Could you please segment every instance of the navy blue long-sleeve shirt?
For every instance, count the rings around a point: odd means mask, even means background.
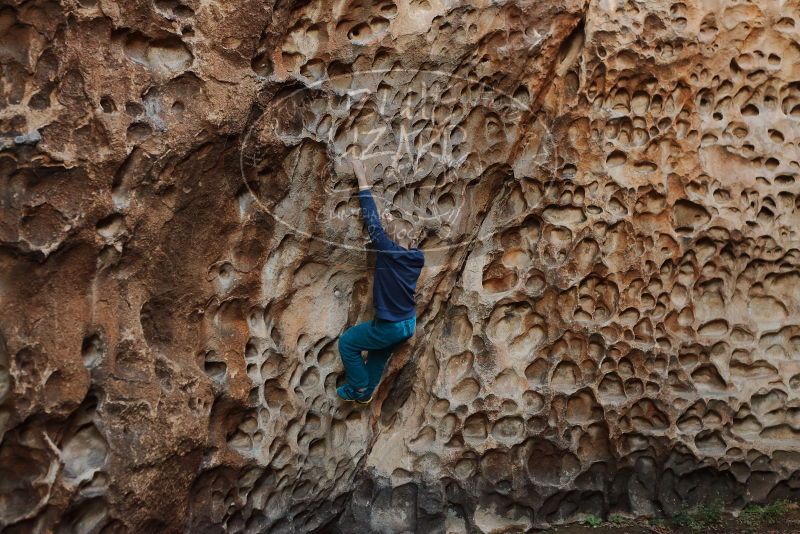
[[[373,198],[369,189],[359,190],[359,199],[368,233],[376,252],[375,277],[373,287],[373,300],[377,318],[389,321],[399,321],[411,318],[416,315],[415,302],[416,283],[424,264],[424,253],[416,248],[406,249],[393,242],[385,233]]]

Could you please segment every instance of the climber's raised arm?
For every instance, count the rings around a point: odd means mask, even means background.
[[[371,192],[371,186],[367,179],[364,165],[362,161],[351,157],[351,161],[359,186],[359,199],[362,213],[370,239],[377,250],[388,250],[395,246],[394,242],[387,236],[381,223],[377,208]]]

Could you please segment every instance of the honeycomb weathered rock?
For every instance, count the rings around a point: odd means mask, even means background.
[[[732,506],[800,494],[800,245],[798,207],[800,160],[800,2],[597,0],[454,2],[431,0],[243,2],[148,0],[10,0],[0,10],[0,527],[8,532],[373,532],[515,532],[604,513],[661,514],[713,498]],[[333,393],[342,376],[335,340],[347,325],[370,317],[368,257],[343,152],[359,149],[396,224],[423,229],[427,266],[420,281],[418,335],[394,356],[371,408],[340,404]]]

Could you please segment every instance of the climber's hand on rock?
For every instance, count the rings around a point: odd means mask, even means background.
[[[363,162],[360,158],[355,158],[351,156],[349,159],[353,168],[355,174],[358,181],[359,189],[366,189],[370,188],[370,184],[367,180],[365,167]]]
[[[351,157],[350,160],[351,164],[353,167],[354,172],[357,177],[366,177],[366,172],[364,164],[360,159]]]

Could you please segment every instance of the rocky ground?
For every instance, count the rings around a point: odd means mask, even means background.
[[[582,523],[558,527],[545,531],[554,534],[609,534],[620,533],[643,534],[647,533],[660,534],[691,534],[714,533],[749,534],[777,534],[800,532],[800,513],[796,504],[784,502],[774,503],[765,507],[753,506],[742,511],[730,512],[707,508],[681,511],[670,519],[627,518],[619,515],[610,515],[607,522],[595,517],[590,517]]]

